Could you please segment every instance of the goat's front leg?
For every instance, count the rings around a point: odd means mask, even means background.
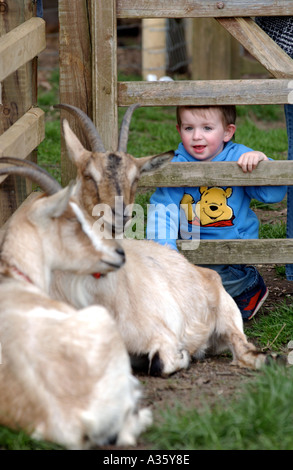
[[[188,369],[190,362],[190,355],[188,351],[182,348],[176,339],[172,334],[167,339],[163,337],[157,347],[153,348],[149,355],[149,374],[155,376],[159,376],[166,377],[182,369]],[[174,339],[174,342],[171,340]]]

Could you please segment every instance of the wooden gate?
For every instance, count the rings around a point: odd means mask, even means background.
[[[266,0],[256,2],[251,0],[240,2],[236,0],[224,1],[208,0],[99,0],[72,2],[68,0],[59,0],[60,38],[60,98],[62,102],[69,103],[82,108],[95,122],[106,148],[117,149],[118,133],[118,107],[138,103],[145,106],[208,105],[234,104],[238,105],[261,104],[287,104],[289,95],[293,88],[293,61],[255,23],[251,18],[257,16],[293,15],[293,2],[289,0],[278,1]],[[180,18],[184,17],[195,18],[213,17],[242,44],[272,75],[274,79],[189,81],[159,82],[117,82],[117,18]],[[293,161],[262,162],[252,174],[244,174],[236,163],[202,163],[170,164],[162,171],[151,177],[142,179],[139,185],[145,187],[163,186],[236,185],[293,185]],[[197,249],[185,251],[185,255],[194,263],[216,264],[249,263],[293,263],[293,240],[261,240],[202,240]],[[68,161],[64,151],[62,158],[64,183],[71,178],[75,171]],[[74,128],[75,122],[71,117],[71,124]],[[183,242],[178,241],[179,249]]]
[[[36,56],[46,47],[45,30],[45,22],[40,18],[35,17],[36,11],[36,5],[30,0],[11,0],[7,1],[0,1],[0,122],[0,156],[14,156],[24,159],[36,159],[34,150],[45,137],[44,112],[36,106],[37,102],[37,61]],[[31,185],[21,178],[13,176],[0,176],[0,227],[5,222],[25,198],[31,189]]]

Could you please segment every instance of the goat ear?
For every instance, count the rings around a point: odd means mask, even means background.
[[[84,152],[88,152],[87,151],[83,146],[78,138],[72,130],[69,125],[68,121],[65,118],[63,121],[63,131],[67,150],[69,158],[70,158],[73,163],[78,164],[81,160],[84,155]]]
[[[60,217],[64,213],[68,206],[70,198],[72,194],[73,190],[73,184],[71,184],[52,195],[47,197],[43,197],[39,199],[32,205],[29,217],[32,221],[36,221],[38,224],[46,220]]]
[[[141,175],[151,173],[161,168],[171,161],[171,160],[174,156],[174,151],[172,150],[158,155],[146,157],[143,157],[136,159]]]

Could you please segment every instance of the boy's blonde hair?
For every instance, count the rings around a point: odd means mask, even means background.
[[[181,120],[181,112],[183,109],[187,109],[191,110],[194,109],[199,110],[203,110],[216,109],[220,111],[222,117],[222,121],[225,128],[227,126],[230,124],[235,124],[236,120],[236,106],[234,105],[213,106],[209,105],[203,106],[198,106],[190,105],[184,106],[185,105],[181,106],[177,106],[176,113],[177,120],[177,124],[178,124],[180,128],[182,123]]]

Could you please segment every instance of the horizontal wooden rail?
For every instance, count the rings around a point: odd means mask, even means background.
[[[132,82],[118,82],[118,102],[119,106],[128,106],[134,103],[139,103],[143,106],[165,106],[188,105],[227,105],[234,104],[238,105],[259,104],[283,104],[288,103],[288,98],[289,94],[293,89],[293,79],[254,79],[248,80],[226,80],[188,81]]]
[[[293,263],[293,239],[243,239],[241,240],[202,240],[198,241],[178,240],[177,243],[178,248],[189,261],[195,264],[280,264]]]
[[[256,186],[293,185],[293,161],[272,161],[270,162],[260,162],[257,168],[251,173],[244,173],[236,162],[169,163],[161,170],[148,177],[142,177],[139,182],[139,188],[159,187],[218,186]],[[293,263],[293,239],[242,239],[240,240],[178,240],[177,245],[182,254],[191,262],[196,264],[278,264]]]
[[[18,120],[4,133],[0,137],[0,164],[1,162],[1,156],[15,156],[24,159],[41,143],[45,136],[45,113],[39,108],[31,108],[27,113]],[[0,176],[0,182],[4,181],[7,176]]]
[[[45,22],[42,18],[33,17],[12,30],[0,38],[0,82],[2,81],[19,68],[26,63],[31,60],[42,51],[46,48],[45,26]]]
[[[117,0],[117,18],[166,18],[211,17],[228,17],[241,16],[245,17],[264,16],[288,16],[293,15],[293,4],[292,0],[282,0],[281,2],[277,0],[244,0],[240,2],[237,0],[225,0],[223,1],[215,0],[124,0]]]
[[[169,163],[162,169],[149,176],[142,177],[139,182],[139,187],[172,187],[209,186],[282,186],[293,185],[293,161],[280,161],[260,162],[257,168],[252,173],[244,173],[236,162],[220,162],[180,163]]]

